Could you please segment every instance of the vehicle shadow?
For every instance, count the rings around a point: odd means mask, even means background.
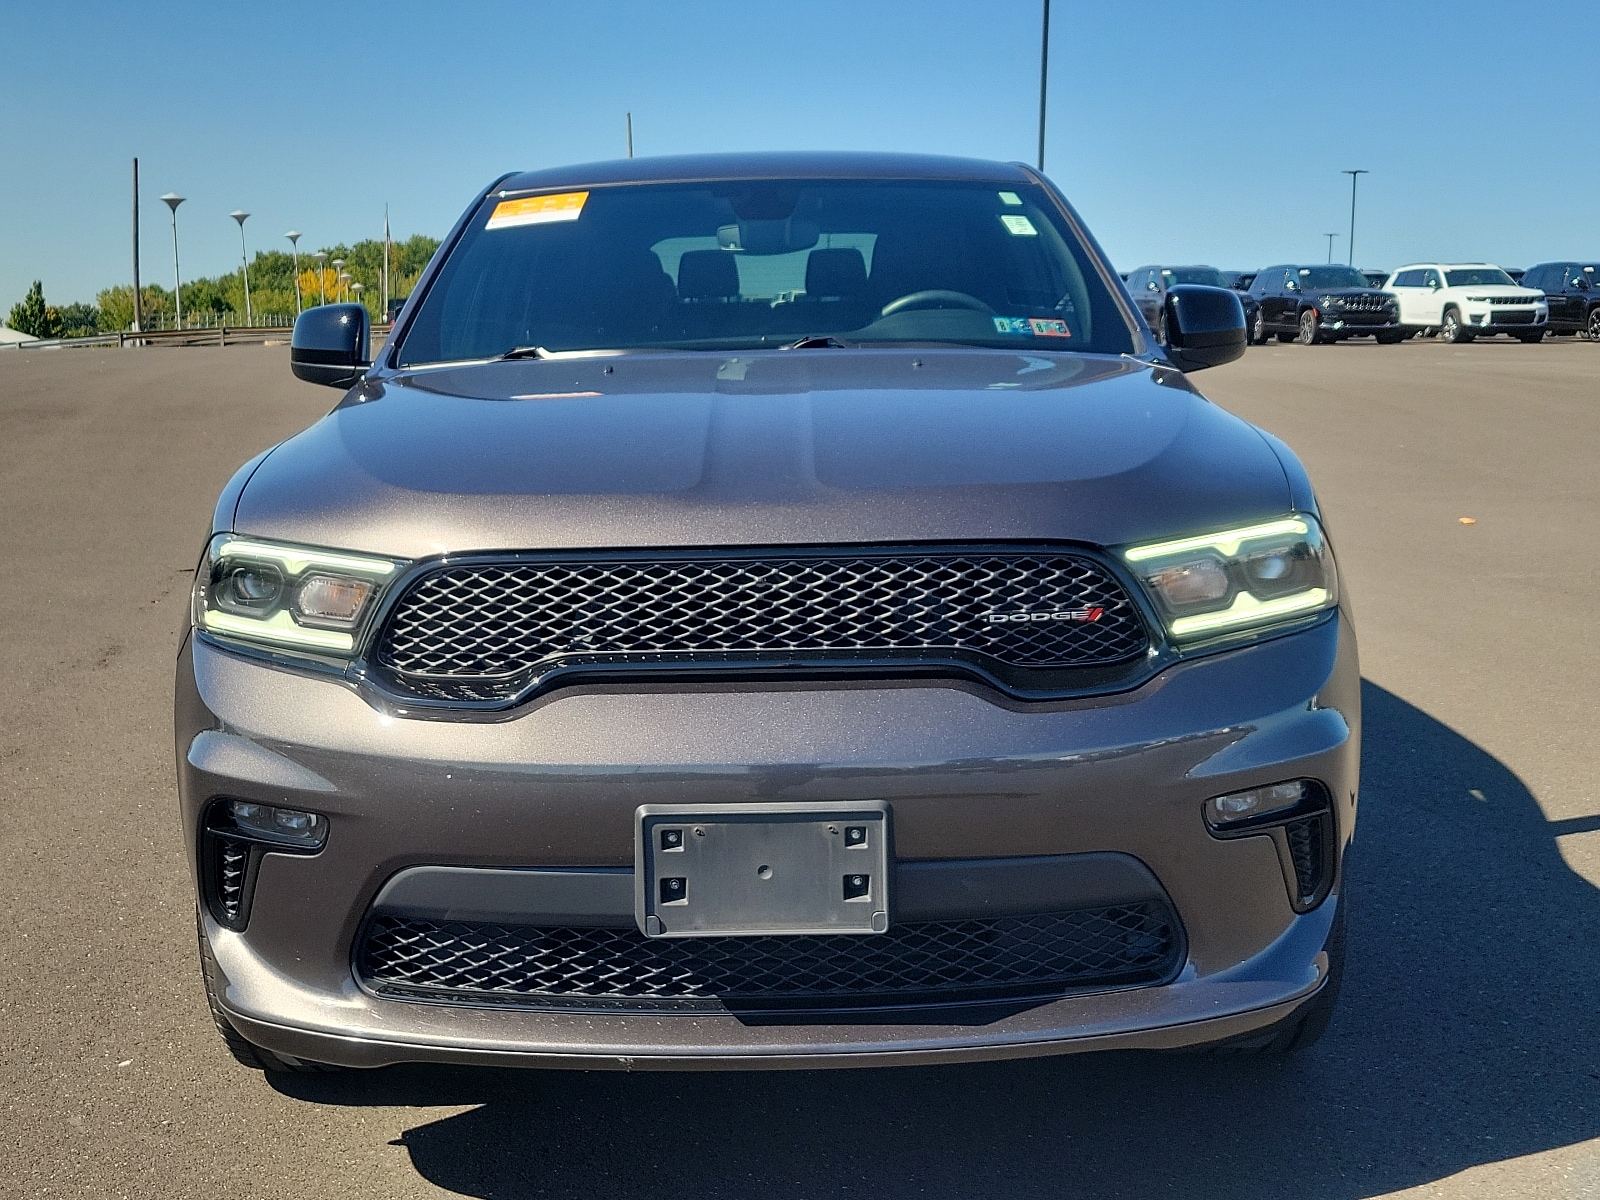
[[[1366,683],[1362,821],[1350,863],[1349,973],[1335,1022],[1319,1045],[1287,1060],[1129,1053],[936,1068],[788,1073],[626,1074],[396,1068],[370,1075],[273,1078],[277,1089],[310,1102],[341,1105],[478,1105],[469,1111],[407,1130],[402,1139],[419,1174],[442,1189],[488,1200],[561,1196],[694,1197],[751,1195],[778,1185],[784,1195],[1121,1197],[1358,1198],[1426,1183],[1474,1166],[1600,1137],[1600,1010],[1594,998],[1600,960],[1600,893],[1563,863],[1555,837],[1600,830],[1600,817],[1548,823],[1530,791],[1497,759],[1392,693]]]

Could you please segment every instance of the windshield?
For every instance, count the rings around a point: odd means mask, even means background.
[[[786,346],[804,338],[834,338],[846,343],[942,343],[1119,353],[1133,350],[1131,331],[1080,245],[1042,188],[944,181],[823,181],[622,185],[556,194],[490,195],[430,287],[399,349],[400,365],[492,358],[523,346],[555,351],[665,347],[715,350]]]
[[[1366,289],[1372,286],[1365,274],[1360,271],[1348,266],[1327,265],[1300,269],[1298,275],[1302,289],[1330,289],[1359,288]]]
[[[1180,267],[1162,270],[1161,274],[1168,284],[1193,284],[1217,287],[1228,287],[1227,280],[1218,269],[1207,267]]]
[[[1447,286],[1454,287],[1490,285],[1509,286],[1516,286],[1513,280],[1502,270],[1496,267],[1480,267],[1473,268],[1446,270]]]

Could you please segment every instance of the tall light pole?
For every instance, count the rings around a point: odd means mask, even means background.
[[[132,260],[133,272],[132,319],[131,330],[136,333],[142,331],[142,292],[140,276],[139,182],[139,164],[136,156],[133,160],[133,202],[132,207],[133,229]]]
[[[633,138],[633,134],[631,118],[631,111],[625,114],[626,120],[626,134],[627,156],[630,159],[634,157]]]
[[[1365,169],[1351,170],[1347,169],[1341,172],[1352,175],[1352,194],[1350,228],[1349,238],[1347,242],[1347,249],[1349,253],[1348,264],[1353,266],[1353,250],[1356,208],[1356,187],[1359,175],[1371,172]]]
[[[291,240],[297,309],[297,317],[303,310],[300,280],[298,269],[297,241],[301,235],[299,231],[291,230],[285,234],[286,239]]]
[[[1328,240],[1328,253],[1327,262],[1331,265],[1331,260],[1333,242],[1337,237],[1338,233],[1325,233],[1324,235]]]
[[[1045,155],[1046,108],[1047,94],[1050,9],[1050,0],[1043,0],[1043,20],[1041,42],[1041,60],[1038,147],[1038,170],[1042,173],[1044,169]]]
[[[248,262],[244,232],[244,223],[250,214],[241,210],[237,210],[229,215],[235,219],[239,227],[241,242],[241,255],[243,270],[243,277],[246,305],[247,326],[253,327],[253,315],[248,274]]]
[[[350,286],[354,302],[361,303],[360,293],[364,290],[364,285],[359,282],[353,282]]]
[[[326,305],[327,301],[325,282],[325,265],[329,255],[324,251],[317,251],[312,256],[317,263],[320,300],[321,304]]]
[[[182,329],[181,278],[179,263],[178,238],[176,228],[176,210],[185,198],[173,193],[167,193],[159,198],[169,207],[171,215],[172,237],[173,244],[175,289],[174,293],[177,329]]]
[[[347,284],[351,281],[352,277],[349,273],[341,271],[337,277],[339,288],[338,298],[342,301],[346,293]]]
[[[345,264],[345,260],[339,258],[331,259],[331,264],[335,270],[336,274],[336,287],[335,302],[339,302],[342,298],[342,290],[343,268]]]

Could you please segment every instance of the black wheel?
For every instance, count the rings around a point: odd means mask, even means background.
[[[1309,308],[1301,312],[1298,324],[1298,334],[1295,340],[1300,344],[1308,346],[1318,344],[1325,340],[1320,329],[1318,315],[1315,310]]]
[[[1207,1052],[1263,1056],[1280,1056],[1306,1048],[1315,1043],[1327,1029],[1335,1009],[1345,968],[1345,896],[1342,892],[1336,900],[1339,906],[1325,946],[1329,961],[1328,979],[1314,998],[1285,1019],[1272,1026],[1235,1039],[1199,1048]]]
[[[1525,344],[1537,344],[1543,340],[1545,333],[1544,329],[1539,331],[1526,333],[1520,333],[1516,335],[1519,341]]]
[[[1280,332],[1276,334],[1277,340],[1281,343],[1290,343],[1296,340],[1296,335],[1292,333]]]
[[[196,923],[203,982],[209,1011],[217,1031],[234,1059],[244,1066],[263,1071],[295,1073],[313,1073],[342,1071],[348,1068],[284,1056],[257,1046],[247,1040],[231,1025],[221,1007],[218,995],[219,972],[197,910]]]
[[[1253,319],[1249,340],[1253,344],[1264,344],[1268,339],[1268,333],[1266,329],[1263,310],[1258,308]]]
[[[1471,342],[1473,335],[1462,322],[1458,310],[1453,307],[1445,309],[1438,336],[1442,341],[1453,344]]]
[[[1600,306],[1589,310],[1587,321],[1587,337],[1594,342],[1600,342]]]

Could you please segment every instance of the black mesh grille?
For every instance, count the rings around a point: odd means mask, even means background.
[[[1536,313],[1531,310],[1514,310],[1496,309],[1491,311],[1490,324],[1534,324]]]
[[[1291,822],[1284,827],[1297,881],[1300,902],[1309,902],[1322,890],[1327,869],[1325,815],[1319,814]]]
[[[1167,905],[1156,901],[1052,914],[900,924],[881,935],[670,939],[648,939],[634,929],[556,928],[447,923],[379,916],[368,925],[357,964],[364,982],[380,994],[545,1007],[680,1008],[751,1005],[770,1008],[903,1007],[1057,995],[1074,988],[1159,983],[1175,967],[1181,939]]]
[[[581,562],[476,563],[441,568],[416,580],[397,604],[379,640],[378,662],[400,685],[421,696],[455,701],[511,698],[540,673],[562,664],[713,663],[767,658],[796,659],[969,657],[1022,669],[1103,666],[1130,660],[1147,646],[1142,622],[1121,584],[1092,560],[1061,554],[956,554],[920,555],[737,557]]]

